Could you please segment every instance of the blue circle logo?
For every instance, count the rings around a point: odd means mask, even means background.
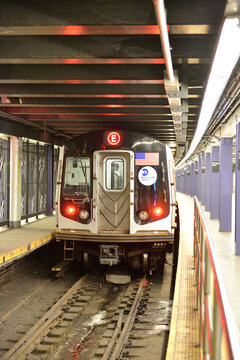
[[[155,169],[153,167],[149,166],[144,166],[146,167],[141,168],[138,173],[138,178],[139,182],[145,186],[149,186],[155,183],[157,179],[157,173]]]

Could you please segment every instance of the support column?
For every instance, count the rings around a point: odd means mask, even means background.
[[[22,176],[22,139],[15,137],[11,137],[10,142],[10,203],[9,224],[9,228],[16,228],[21,227],[21,198]]]
[[[195,195],[194,188],[195,180],[194,182],[195,178],[194,167],[194,163],[191,164],[191,168],[190,183],[191,181],[190,186],[190,195],[193,197]]]
[[[186,194],[187,192],[186,193],[187,185],[187,169],[184,169],[184,180],[183,189],[183,193]]]
[[[211,173],[210,200],[210,218],[213,219],[219,219],[219,146],[212,146],[211,160],[210,163],[211,169]]]
[[[187,177],[186,186],[186,193],[187,195],[191,195],[190,190],[190,185],[191,181],[190,176],[190,165],[188,165],[186,171],[187,172],[186,179]]]
[[[178,191],[179,193],[180,189],[180,170],[177,170],[175,174],[177,175],[175,175],[176,177],[176,191]]]
[[[52,145],[48,145],[48,182],[47,201],[47,215],[52,215],[53,213],[53,162],[53,150],[54,150]]]
[[[194,194],[197,198],[198,196],[198,161],[193,162],[195,163],[195,181],[194,190]]]
[[[235,180],[235,189],[236,187],[235,196],[235,233],[236,251],[236,255],[240,255],[240,204],[240,123],[239,121],[236,125],[236,159]]]
[[[201,204],[204,205],[205,203],[205,169],[206,165],[205,158],[205,153],[203,150],[201,153],[201,159],[202,163],[201,170]]]
[[[219,166],[220,172],[220,201],[219,206],[220,204],[219,210],[220,209],[219,215],[220,225],[220,232],[226,232],[231,231],[232,207],[232,196],[233,186],[232,163],[232,137],[224,137],[220,139],[220,168]]]
[[[184,193],[184,169],[181,169],[181,192]]]
[[[176,187],[176,191],[178,191],[178,170],[175,170],[175,181]]]
[[[197,195],[199,202],[201,202],[201,176],[202,162],[201,155],[198,155],[198,165],[199,163],[198,170],[198,180]]]
[[[205,211],[209,211],[210,209],[210,194],[211,180],[210,175],[211,171],[210,162],[210,153],[206,153],[206,159],[205,176]]]

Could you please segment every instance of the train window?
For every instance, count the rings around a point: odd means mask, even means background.
[[[82,195],[80,194],[88,195],[90,192],[90,157],[67,157],[66,160],[65,170],[64,185],[64,193],[69,194]]]
[[[124,159],[118,158],[108,158],[105,163],[105,186],[107,190],[122,190],[124,187]]]

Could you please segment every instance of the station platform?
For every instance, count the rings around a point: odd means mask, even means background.
[[[196,277],[194,269],[193,244],[193,235],[194,209],[193,198],[178,193],[177,198],[179,207],[180,219],[180,238],[178,262],[172,314],[170,332],[166,360],[196,360],[203,359],[202,349],[200,345],[200,312],[197,308],[197,296]]]
[[[49,216],[42,219],[39,219],[33,222],[26,224],[20,228],[7,230],[0,233],[0,269],[5,267],[9,265],[14,261],[19,259],[27,255],[41,246],[46,244],[51,241],[55,238],[55,216]]]
[[[194,257],[194,199],[187,195],[181,193],[177,193],[177,197],[180,213],[180,239],[179,256],[174,297],[170,332],[166,360],[189,359],[209,359],[214,356],[203,350],[203,341],[201,341],[201,317],[198,297],[198,289],[196,277],[196,269]],[[233,232],[219,232],[219,220],[210,220],[210,213],[205,211],[203,206],[201,206],[211,238],[213,245],[214,256],[216,256],[218,271],[218,276],[221,283],[222,295],[228,311],[226,312],[227,320],[224,325],[231,329],[231,345],[232,352],[229,356],[229,347],[222,340],[221,349],[221,359],[235,359],[239,358],[240,330],[240,304],[239,300],[240,296],[239,278],[240,270],[240,257],[235,255]],[[210,321],[210,332],[214,332],[211,326],[213,326]],[[211,342],[211,336],[215,337],[209,333],[208,336]],[[213,275],[211,275],[211,282],[213,282]],[[210,291],[211,293],[216,291],[216,289]]]

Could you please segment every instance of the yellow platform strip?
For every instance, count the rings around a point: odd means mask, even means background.
[[[4,264],[4,265],[14,260],[19,257],[20,257],[29,252],[49,242],[54,238],[56,234],[57,233],[53,232],[49,234],[31,242],[32,243],[26,244],[15,249],[9,251],[0,255],[0,266]]]
[[[179,252],[179,261],[177,273],[173,306],[169,339],[166,360],[203,360],[202,348],[200,346],[200,312],[197,308],[197,290],[194,266],[194,259],[192,253],[192,243],[190,244],[186,241],[181,241]]]

